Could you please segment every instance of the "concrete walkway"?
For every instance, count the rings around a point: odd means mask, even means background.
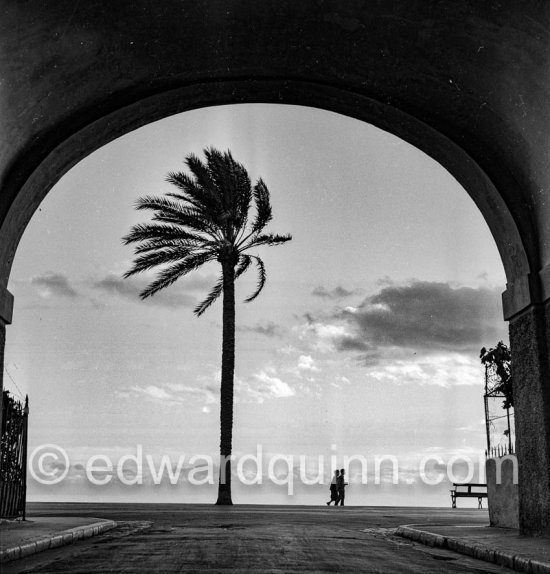
[[[350,571],[362,571],[360,565],[381,559],[393,564],[394,571],[405,572],[414,571],[433,572],[423,566],[407,569],[414,557],[398,540],[408,539],[408,544],[465,556],[464,560],[484,560],[495,565],[487,566],[487,573],[501,566],[530,574],[550,573],[550,538],[537,539],[520,537],[515,530],[490,528],[486,511],[396,507],[347,507],[343,508],[239,505],[220,508],[213,505],[158,505],[112,504],[90,505],[74,503],[44,504],[35,503],[27,521],[3,521],[0,525],[0,555],[3,563],[51,548],[55,548],[114,528],[118,522],[121,526],[114,533],[121,532],[113,544],[113,555],[108,543],[102,545],[105,563],[114,568],[115,557],[130,573],[134,567],[131,562],[137,555],[142,563],[155,547],[160,554],[155,560],[168,559],[171,551],[176,553],[175,562],[182,565],[181,541],[185,540],[185,558],[191,571],[203,562],[216,565],[217,548],[220,561],[232,546],[239,545],[242,566],[244,556],[266,560],[266,548],[273,555],[273,545],[279,545],[281,557],[306,555],[308,564],[322,551],[315,544],[325,547],[340,545],[336,558],[356,561]],[[82,563],[87,569],[93,559],[101,560],[98,551],[82,545]],[[124,534],[125,524],[135,524],[135,520],[146,520],[154,527]],[[77,558],[66,559],[67,572],[79,572]],[[292,554],[292,549],[304,536],[308,539]],[[295,571],[304,571],[304,565],[298,560]],[[124,555],[122,542],[128,550]]]
[[[506,567],[516,571],[532,574],[550,574],[550,538],[530,538],[519,536],[517,530],[467,524],[445,525],[429,525],[415,524],[400,527],[396,530],[396,534],[403,537],[429,546],[447,549],[469,556]]]
[[[96,518],[62,517],[35,517],[24,521],[16,520],[12,521],[4,520],[0,521],[0,563],[4,563],[49,549],[73,543],[74,541],[90,537],[108,531],[116,526],[116,521]]]

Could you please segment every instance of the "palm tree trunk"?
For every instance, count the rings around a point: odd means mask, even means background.
[[[233,396],[235,353],[235,272],[234,265],[230,262],[222,263],[224,285],[223,290],[223,324],[222,347],[221,389],[220,412],[220,472],[217,505],[232,505],[231,492],[231,465],[233,414]]]

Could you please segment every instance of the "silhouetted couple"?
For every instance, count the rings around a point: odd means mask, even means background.
[[[330,487],[331,499],[326,503],[328,507],[333,501],[337,507],[340,502],[340,506],[344,506],[345,494],[345,486],[349,484],[345,480],[345,469],[336,470],[333,478],[331,482]]]

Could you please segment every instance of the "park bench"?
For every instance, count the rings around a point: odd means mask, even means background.
[[[450,490],[452,503],[452,509],[456,508],[456,498],[463,497],[478,498],[478,509],[482,509],[482,499],[487,497],[487,485],[483,483],[453,483],[454,488]]]

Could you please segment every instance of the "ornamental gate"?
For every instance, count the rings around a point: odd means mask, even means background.
[[[3,391],[1,442],[0,478],[0,518],[14,518],[21,517],[25,520],[26,490],[27,442],[28,414],[28,395],[24,405],[10,396],[9,392]]]

